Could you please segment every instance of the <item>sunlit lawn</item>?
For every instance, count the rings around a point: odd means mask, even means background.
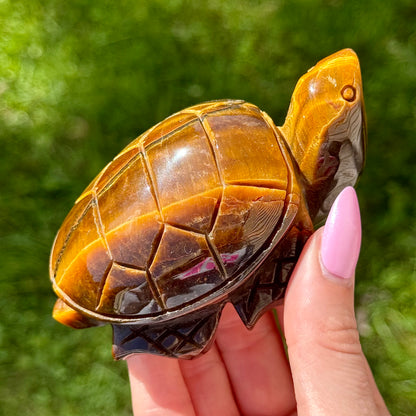
[[[201,2],[171,1],[73,2],[0,0],[0,246],[2,273],[0,280],[0,415],[131,415],[128,380],[124,362],[112,362],[110,328],[72,331],[54,322],[49,315],[54,301],[48,278],[48,257],[54,234],[76,198],[98,171],[133,138],[174,111],[207,99],[242,98],[254,103],[269,113],[279,125],[283,122],[295,80],[319,59],[343,47],[353,47],[361,58],[369,127],[368,164],[358,187],[365,236],[357,276],[357,310],[363,344],[381,390],[393,414],[410,416],[416,410],[416,284],[415,263],[416,241],[415,211],[416,109],[416,7],[414,1],[260,1],[238,0]]]

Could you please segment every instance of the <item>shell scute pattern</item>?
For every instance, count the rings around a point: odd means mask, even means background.
[[[107,316],[139,317],[157,315],[185,306],[212,294],[238,277],[239,271],[250,263],[254,256],[261,255],[261,247],[271,239],[285,210],[289,174],[286,161],[280,150],[275,131],[269,126],[258,107],[239,101],[218,101],[195,106],[174,115],[142,135],[122,151],[98,176],[78,200],[61,229],[51,261],[56,286],[74,305]],[[81,282],[77,280],[81,273],[84,277]]]

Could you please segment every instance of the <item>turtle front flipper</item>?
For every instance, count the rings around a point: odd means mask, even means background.
[[[58,298],[54,306],[52,315],[55,320],[63,324],[72,328],[79,329],[103,325],[103,324],[94,319],[82,314],[66,304],[65,302]]]
[[[210,308],[195,312],[195,313],[175,319],[169,322],[163,322],[159,324],[144,325],[136,324],[113,324],[113,355],[115,359],[122,359],[133,353],[150,353],[163,356],[187,359],[191,359],[207,350],[212,343],[224,303],[219,303]]]
[[[275,306],[283,300],[288,282],[297,260],[304,245],[307,239],[311,235],[311,230],[301,229],[297,226],[293,226],[287,234],[284,240],[279,244],[265,261],[253,274],[245,284],[246,290],[240,289],[237,293],[243,293],[243,296],[238,297],[232,301],[237,312],[248,329],[252,328],[263,313]]]

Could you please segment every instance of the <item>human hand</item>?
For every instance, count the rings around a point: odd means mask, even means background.
[[[133,354],[127,358],[131,387],[134,414],[158,416],[199,415],[232,416],[236,415],[315,416],[389,415],[361,348],[354,313],[354,273],[361,240],[361,228],[358,204],[354,190],[348,187],[340,195],[334,204],[325,226],[311,237],[304,249],[293,274],[286,294],[284,306],[277,308],[277,314],[287,342],[288,359],[272,312],[265,313],[251,332],[247,330],[232,307],[228,304],[224,309],[217,331],[215,343],[207,353],[194,360],[176,360],[157,356]]]

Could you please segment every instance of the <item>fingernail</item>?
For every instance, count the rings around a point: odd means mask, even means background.
[[[361,221],[358,201],[355,190],[351,187],[347,187],[337,197],[329,213],[324,229],[321,245],[321,258],[323,265],[329,273],[335,276],[346,279],[353,277],[359,255],[361,240]]]

